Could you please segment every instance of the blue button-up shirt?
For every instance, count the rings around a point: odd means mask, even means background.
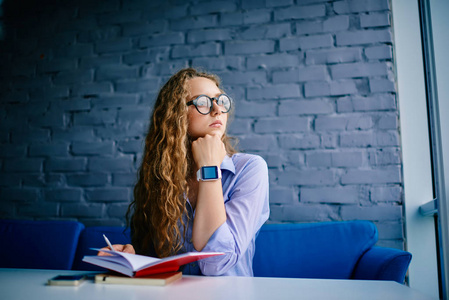
[[[215,231],[202,251],[207,252],[211,251],[224,252],[225,255],[208,258],[184,266],[183,270],[184,274],[200,275],[253,276],[252,262],[255,250],[255,240],[258,232],[269,216],[269,185],[267,164],[260,156],[248,154],[238,153],[230,157],[226,156],[221,165],[223,197],[225,205],[227,220]],[[195,252],[192,241],[192,229],[195,212],[188,201],[187,210],[189,217],[188,226],[183,250],[187,252]]]

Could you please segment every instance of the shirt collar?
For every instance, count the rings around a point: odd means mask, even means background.
[[[220,167],[221,170],[227,170],[235,174],[235,166],[233,161],[231,157],[227,155],[226,155]]]

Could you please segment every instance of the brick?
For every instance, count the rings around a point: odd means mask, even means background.
[[[56,58],[58,59],[40,61],[37,65],[37,68],[39,72],[47,73],[51,73],[63,71],[68,71],[73,70],[75,69],[77,65],[77,61],[74,59]]]
[[[93,81],[93,71],[91,70],[79,70],[75,71],[62,71],[57,74],[53,80],[53,82],[57,85],[62,85],[80,83],[88,83]]]
[[[114,173],[112,176],[112,184],[115,186],[121,186],[134,187],[137,182],[137,176],[135,172],[131,173]]]
[[[385,29],[381,30],[362,30],[347,32],[336,32],[336,40],[337,46],[358,45],[368,44],[383,43],[392,43],[392,35],[390,29]]]
[[[274,53],[275,42],[271,40],[260,40],[256,41],[235,41],[225,42],[225,55],[236,55],[253,54],[270,53]]]
[[[401,206],[378,206],[364,207],[353,205],[346,206],[341,206],[341,215],[344,220],[359,220],[382,221],[398,221],[402,220],[402,211]]]
[[[40,144],[31,144],[29,148],[29,155],[32,156],[45,156],[49,157],[60,156],[68,156],[68,143],[60,143],[42,144],[38,143]]]
[[[390,26],[390,18],[389,14],[385,13],[377,13],[373,14],[364,14],[360,15],[360,24],[362,28],[379,27]]]
[[[170,24],[170,29],[177,31],[182,31],[194,29],[208,28],[217,26],[217,15],[200,15],[202,16],[189,17],[171,21]],[[167,42],[161,42],[160,45],[167,45]],[[239,15],[242,19],[242,15],[240,12]],[[223,16],[227,15],[224,12]]]
[[[329,96],[331,95],[330,85],[328,82],[324,81],[317,81],[313,82],[309,82],[305,83],[304,88],[304,93],[306,98],[314,97]]]
[[[376,144],[379,146],[400,146],[399,135],[397,131],[390,131],[386,132],[378,132],[376,136]]]
[[[119,64],[121,61],[121,55],[117,54],[102,54],[104,55],[93,57],[84,57],[80,58],[79,67],[87,69],[91,68],[95,68],[104,65],[108,65]]]
[[[169,32],[171,33],[155,34],[148,37],[144,37],[140,38],[139,43],[139,47],[143,47],[165,46],[170,45],[183,44],[185,40],[184,34],[180,32]]]
[[[101,41],[108,41],[115,40],[121,37],[121,30],[119,26],[108,26],[104,27],[91,29],[93,30],[79,32],[77,40],[77,42],[84,43],[95,43]]]
[[[384,76],[388,75],[389,67],[386,63],[352,63],[350,64],[338,64],[330,67],[332,78],[335,79],[350,78],[365,77]]]
[[[190,43],[200,43],[205,42],[216,41],[231,40],[232,38],[232,34],[230,30],[228,29],[209,29],[205,30],[197,30],[188,32],[187,38],[187,42]]]
[[[338,16],[330,17],[324,20],[323,23],[323,31],[326,32],[333,32],[347,30],[349,29],[350,21],[349,16],[345,15],[341,16]]]
[[[18,187],[16,188],[5,188],[1,190],[1,196],[2,202],[34,202],[38,201],[39,197],[39,190],[35,188],[28,188]]]
[[[90,100],[88,99],[82,99],[73,97],[73,98],[66,100],[60,100],[56,102],[55,101],[51,102],[51,110],[63,112],[66,111],[87,111],[91,109]]]
[[[22,157],[26,156],[27,151],[27,147],[26,144],[17,145],[15,144],[2,144],[0,148],[0,157],[3,158],[15,158]]]
[[[215,13],[232,12],[232,11],[236,10],[236,4],[232,2],[228,1],[209,1],[211,2],[206,2],[198,3],[195,5],[191,7],[190,12],[192,15],[202,15]]]
[[[224,27],[229,26],[242,25],[243,23],[243,15],[241,12],[237,12],[235,13],[225,13],[221,14],[220,23],[220,25]]]
[[[323,64],[327,64],[346,63],[357,62],[362,60],[362,48],[350,47],[352,48],[343,48],[327,49],[323,50],[319,49],[307,50],[306,53],[306,65],[318,64],[316,65]]]
[[[262,99],[271,99],[269,100],[277,99],[294,98],[301,97],[301,93],[298,85],[294,84],[277,84],[279,85],[268,86],[260,88],[248,88],[247,93],[249,100]]]
[[[3,170],[5,171],[12,172],[10,171],[17,172],[40,172],[42,171],[43,159],[39,158],[16,158],[14,159],[8,159],[4,161],[3,166]]]
[[[401,154],[399,149],[380,149],[373,152],[369,152],[369,161],[370,165],[374,166],[378,166],[399,165],[401,162]]]
[[[321,130],[364,130],[372,128],[373,126],[372,118],[368,116],[360,116],[350,117],[334,116],[330,117],[326,116],[316,118],[315,123],[315,129],[320,131]]]
[[[326,187],[312,188],[302,187],[300,191],[300,202],[320,203],[339,204],[357,204],[359,197],[359,190],[355,187]]]
[[[27,204],[21,205],[17,207],[17,215],[22,217],[45,218],[47,219],[50,218],[58,217],[58,204],[56,203],[35,203],[31,204]]]
[[[403,234],[403,227],[401,223],[399,222],[393,222],[391,221],[387,223],[381,222],[375,225],[378,229],[379,239],[381,240],[390,239],[395,239],[402,240]]]
[[[282,183],[284,185],[319,185],[317,186],[324,185],[331,185],[335,184],[336,180],[335,174],[333,170],[298,170],[296,171],[285,171],[279,174],[278,178],[278,182]]]
[[[341,178],[341,184],[370,184],[393,183],[401,183],[401,171],[399,167],[389,167],[387,168],[367,170],[355,170],[349,169],[346,174],[343,174]]]
[[[295,82],[318,81],[325,81],[328,77],[327,73],[327,69],[323,66],[310,66],[312,67],[307,67],[285,71],[273,72],[273,83],[289,83]]]
[[[280,39],[280,51],[298,50],[296,49],[305,50],[319,48],[325,48],[333,46],[334,42],[333,38],[331,34],[324,34],[320,35],[313,35],[301,37],[289,37]]]
[[[127,38],[120,38],[115,40],[107,41],[102,41],[95,44],[95,51],[100,54],[108,53],[125,52],[131,49],[132,48],[132,44],[131,39]]]
[[[376,127],[380,129],[397,129],[398,127],[398,116],[396,115],[382,114],[377,121]]]
[[[365,97],[357,96],[340,98],[337,102],[337,112],[363,111],[387,111],[396,109],[396,103],[395,96],[390,94],[378,94],[371,96]]]
[[[45,170],[48,171],[71,172],[80,171],[84,171],[86,168],[86,159],[84,158],[50,158],[46,160],[45,165]]]
[[[93,50],[93,45],[91,44],[75,44],[68,46],[64,46],[55,48],[54,53],[54,57],[59,58],[79,58],[93,55],[94,51]]]
[[[341,14],[361,12],[378,11],[385,10],[389,10],[389,1],[387,0],[347,0],[343,1],[338,1],[333,4],[334,10],[337,14]]]
[[[230,69],[239,70],[243,69],[243,63],[244,61],[242,57],[225,57],[221,56],[219,57],[205,57],[193,58],[192,62],[192,66],[196,67],[200,67],[212,71],[216,70],[221,71],[225,69]]]
[[[355,81],[347,80],[341,80],[337,81],[332,81],[329,83],[330,95],[333,96],[340,96],[345,95],[356,94],[357,92],[357,87]]]
[[[306,153],[306,160],[307,166],[312,167],[330,167],[332,163],[331,157],[331,153],[327,152],[310,152]]]
[[[265,3],[257,0],[242,0],[242,8],[247,10],[252,9],[264,8],[265,7]]]
[[[370,79],[369,82],[370,91],[373,93],[382,92],[396,92],[396,90],[395,83],[392,81],[388,79]]]
[[[311,115],[322,114],[329,114],[334,112],[333,104],[326,100],[321,99],[317,100],[310,100],[282,101],[279,106],[279,116],[298,115],[306,115],[313,114]]]
[[[120,218],[124,218],[126,214],[128,207],[128,205],[126,204],[113,204],[107,206],[107,215],[110,217]]]
[[[263,156],[266,162],[267,162],[268,168],[281,168],[284,162],[282,157],[278,154],[264,154]]]
[[[319,147],[320,143],[320,139],[319,136],[315,135],[298,135],[294,134],[296,135],[281,135],[279,139],[280,145],[282,148],[291,149],[303,149],[301,150],[309,149],[313,149]]]
[[[66,188],[60,188],[56,189],[52,189],[46,190],[44,192],[44,197],[45,201],[56,202],[77,202],[81,201],[82,193],[82,189]]]
[[[323,22],[320,20],[315,20],[311,21],[300,21],[295,24],[296,32],[297,35],[303,35],[312,34],[323,33],[324,31],[323,26]]]
[[[243,136],[239,137],[240,143],[239,141],[239,146],[240,150],[249,151],[262,151],[266,150],[275,149],[277,148],[277,142],[275,137],[274,136],[264,135],[260,136],[256,135],[252,135],[248,136]]]
[[[281,38],[287,36],[291,34],[291,28],[289,23],[282,23],[278,24],[261,24],[257,26],[252,26],[248,28],[243,29],[242,32],[238,33],[237,37],[240,39],[247,40],[270,39],[276,39]]]
[[[101,94],[108,93],[112,92],[113,90],[112,84],[109,82],[96,82],[94,83],[90,83],[78,85],[75,85],[72,89],[72,94],[77,96],[78,95],[82,96],[89,95],[89,96]]]
[[[117,81],[116,86],[116,92],[123,93],[129,93],[146,92],[154,90],[157,90],[159,87],[159,80],[157,79],[147,79],[129,80],[125,79],[127,80],[123,80]]]
[[[93,189],[85,190],[86,200],[90,202],[129,202],[130,197],[129,188],[114,188],[110,187],[108,188],[97,188]]]
[[[155,20],[153,21],[152,21],[147,24],[143,24],[140,22],[133,23],[129,22],[125,23],[126,24],[121,24],[123,32],[123,36],[140,36],[161,33],[168,29],[168,24],[167,20]]]
[[[267,0],[266,2],[266,6],[268,7],[272,7],[289,6],[291,5],[295,2],[292,0]]]
[[[293,205],[271,206],[270,209],[270,219],[277,220],[282,220],[285,222],[322,222],[335,220],[336,213],[330,206],[326,206],[315,204],[307,204],[303,205]]]
[[[131,153],[142,152],[143,148],[144,148],[145,142],[144,140],[140,140],[132,139],[133,140],[120,141],[117,146],[117,148],[120,152],[127,153]]]
[[[268,68],[278,68],[295,66],[299,64],[299,58],[297,55],[281,54],[274,54],[270,55],[259,56],[247,57],[247,69]]]
[[[5,172],[1,173],[0,171],[0,187],[13,187],[18,186],[21,184],[21,180],[20,173],[13,173]],[[0,196],[1,194],[1,189],[0,191]]]
[[[245,71],[239,72],[233,71],[235,72],[228,72],[219,74],[223,82],[224,82],[228,85],[242,85],[246,86],[250,84],[257,84],[266,85],[267,81],[267,74],[263,71]]]
[[[126,78],[129,79],[138,77],[138,71],[139,71],[137,67],[129,67],[121,65],[105,65],[100,67],[96,70],[96,74],[95,79],[99,81],[108,81]]]
[[[133,106],[137,105],[139,99],[138,95],[134,94],[123,94],[115,93],[117,94],[109,95],[102,95],[101,94],[99,98],[93,99],[91,100],[93,108],[101,109],[106,108],[119,108],[124,107]]]
[[[109,158],[107,157],[95,157],[89,158],[88,167],[88,171],[92,172],[117,171],[133,171],[133,160],[131,156],[124,156],[122,157]]]
[[[118,120],[123,123],[126,122],[133,122],[137,120],[149,120],[150,116],[150,110],[151,108],[147,106],[136,106],[132,107],[125,107],[121,109],[118,113]]]
[[[333,149],[337,148],[338,144],[338,136],[336,133],[332,133],[332,132],[330,133],[322,133],[321,136],[321,147],[329,149]]]
[[[273,118],[276,114],[276,108],[277,104],[272,102],[246,102],[240,101],[238,104],[238,109],[235,113],[237,117],[266,117],[273,116]]]
[[[114,151],[114,142],[112,141],[94,142],[84,142],[78,141],[80,142],[74,142],[72,143],[71,152],[75,155],[112,155]]]
[[[72,128],[65,129],[55,128],[53,131],[52,140],[56,142],[64,142],[69,140],[76,141],[91,141],[95,139],[93,131],[93,128],[87,127],[70,127]]]
[[[288,8],[276,10],[274,14],[274,19],[277,21],[281,20],[298,19],[303,19],[319,17],[324,17],[326,13],[326,9],[324,3],[319,5],[303,6],[293,6]]]
[[[108,176],[108,174],[104,173],[92,172],[87,173],[75,174],[70,174],[66,175],[68,185],[73,186],[89,187],[98,186],[102,186],[106,185],[109,181]]]
[[[199,57],[206,56],[216,56],[221,54],[221,48],[220,44],[216,43],[202,43],[204,44],[192,45],[184,45],[174,46],[172,50],[172,57],[175,58]]]
[[[270,189],[269,194],[270,204],[290,204],[297,203],[299,199],[298,197],[298,193],[295,193],[294,189],[290,187],[275,187],[277,188]]]
[[[354,151],[349,152],[341,150],[338,152],[334,152],[331,154],[332,160],[332,166],[335,167],[342,167],[346,168],[361,167],[363,164],[363,153],[359,151],[356,152]]]
[[[399,203],[402,202],[402,188],[399,186],[387,186],[377,187],[375,186],[370,188],[370,196],[371,200],[375,203],[384,202],[395,202]]]
[[[116,122],[117,113],[118,112],[113,110],[109,111],[104,110],[92,110],[88,112],[78,112],[74,113],[74,123],[76,126],[81,125],[93,125],[112,124]]]
[[[303,117],[286,117],[281,119],[276,118],[276,119],[271,118],[269,119],[260,119],[255,123],[254,128],[255,133],[279,133],[294,132],[309,131],[309,118]]]
[[[340,134],[340,146],[343,147],[360,147],[367,148],[375,146],[377,144],[376,139],[376,135],[371,132],[344,132]]]
[[[271,19],[271,10],[265,9],[257,9],[259,10],[255,10],[245,11],[243,14],[243,23],[246,24],[268,23]]]
[[[234,119],[230,125],[228,120],[228,127],[227,131],[232,135],[244,134],[250,132],[251,130],[252,125],[253,121],[252,119]]]
[[[88,218],[95,218],[103,215],[103,205],[101,204],[65,204],[61,205],[61,216],[66,217],[72,217],[81,218],[79,217]]]
[[[144,63],[154,63],[155,61],[168,60],[170,53],[170,47],[162,46],[160,47],[156,47],[148,49],[131,52],[123,55],[123,62],[129,65],[135,65],[139,66]]]
[[[369,47],[365,48],[364,52],[366,57],[370,60],[380,60],[384,59],[386,60],[390,60],[393,58],[392,51],[392,47],[388,45],[383,45],[381,46],[377,46]]]

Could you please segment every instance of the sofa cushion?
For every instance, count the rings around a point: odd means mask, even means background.
[[[0,267],[7,268],[31,268],[71,270],[79,237],[84,225],[78,222],[70,221],[41,221],[19,220],[0,220],[0,240],[2,245],[0,248]]]
[[[377,229],[373,223],[366,221],[348,221],[346,222],[332,222],[289,224],[267,224],[262,227],[256,240],[256,249],[253,262],[254,276],[267,277],[323,278],[334,279],[346,279],[350,278],[357,262],[361,255],[377,242]]]
[[[102,248],[107,246],[102,234],[105,234],[112,244],[127,244],[131,243],[130,235],[130,231],[123,227],[101,226],[96,226],[94,227],[86,227],[82,232],[79,241],[77,249],[73,266],[73,270],[88,270],[95,271],[99,270],[103,271],[104,269],[94,265],[83,262],[82,258],[87,255],[96,255],[95,251],[91,250],[91,248]]]

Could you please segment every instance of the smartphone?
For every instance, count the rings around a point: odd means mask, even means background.
[[[57,276],[52,278],[48,280],[48,285],[67,286],[77,286],[81,284],[86,278],[86,276],[84,275],[59,275]]]

